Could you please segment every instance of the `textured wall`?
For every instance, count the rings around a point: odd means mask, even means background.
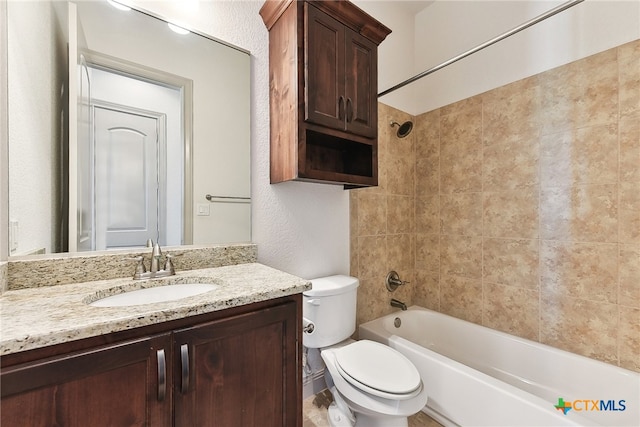
[[[398,298],[483,325],[640,372],[640,41],[636,41],[424,114],[416,117],[415,143],[402,146],[388,134],[384,120],[379,121],[386,158],[381,161],[386,185],[379,190],[360,190],[352,196],[352,272],[363,279],[358,321],[366,321],[392,310],[387,306],[390,296],[382,286],[386,267],[396,268],[413,283]],[[398,179],[406,168],[413,174],[404,179],[409,187],[415,180],[414,193],[388,185],[389,179]],[[399,211],[406,211],[400,203],[414,204],[416,213],[403,220],[395,219]],[[407,152],[397,156],[389,155],[392,146]],[[402,114],[381,105],[386,114]],[[413,239],[413,254],[407,243]]]

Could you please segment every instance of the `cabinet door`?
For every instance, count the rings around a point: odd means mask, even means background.
[[[297,336],[299,332],[296,303],[293,302],[178,331],[174,335],[176,357],[175,368],[175,427],[207,426],[242,427],[297,426],[301,421],[301,392],[299,384],[298,343]]]
[[[166,359],[171,348],[170,334],[167,334],[95,349],[4,368],[1,374],[2,407],[0,424],[4,426],[63,426],[67,427],[106,426],[171,426],[171,384],[167,383],[170,377],[166,375],[167,363],[163,365],[162,354]]]
[[[317,124],[340,130],[345,130],[346,101],[345,92],[345,29],[344,25],[305,2],[305,28],[304,86],[305,100],[305,120]]]
[[[346,34],[346,114],[347,130],[352,133],[373,138],[377,136],[377,45],[353,31],[348,30]]]

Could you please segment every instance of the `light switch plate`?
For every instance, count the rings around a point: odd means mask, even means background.
[[[9,223],[9,249],[11,252],[15,252],[17,250],[18,246],[18,236],[19,232],[18,221],[16,220],[10,220]]]
[[[210,205],[208,204],[197,204],[197,216],[209,216],[210,214]]]

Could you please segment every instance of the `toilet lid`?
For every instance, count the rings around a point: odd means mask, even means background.
[[[367,340],[361,340],[340,348],[335,353],[336,364],[343,377],[354,386],[376,395],[387,398],[398,398],[398,395],[413,395],[420,392],[421,380],[420,375],[415,366],[403,355],[394,349],[383,344]]]

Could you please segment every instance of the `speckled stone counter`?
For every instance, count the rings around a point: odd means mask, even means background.
[[[181,272],[168,278],[150,280],[114,279],[7,291],[0,298],[0,348],[3,355],[90,337],[168,321],[299,293],[311,288],[310,282],[272,268],[256,263],[250,263]],[[133,290],[165,284],[194,283],[210,283],[218,285],[216,289],[196,296],[165,302],[124,307],[92,307],[89,303],[106,296]]]

